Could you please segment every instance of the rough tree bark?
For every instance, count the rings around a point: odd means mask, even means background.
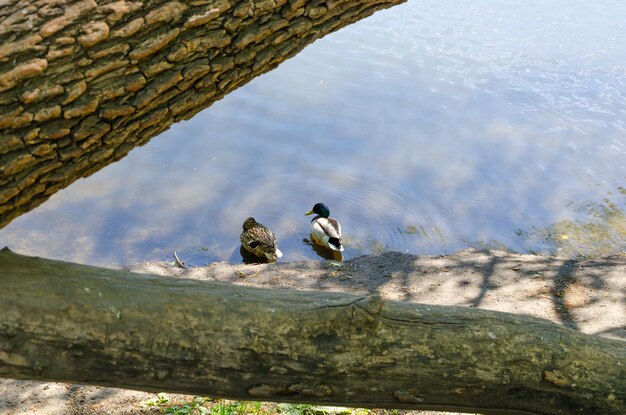
[[[0,0],[0,227],[41,203],[58,190],[124,156],[134,147],[143,144],[179,120],[186,119],[255,77],[274,68],[315,40],[337,29],[405,0],[197,0],[183,1],[157,0]]]
[[[626,343],[587,335],[539,319],[483,310],[402,303],[338,293],[251,288],[204,281],[149,276],[15,255],[6,249],[0,252],[0,311],[0,377],[82,383],[144,390],[191,393],[206,396],[347,405],[352,406],[477,411],[487,414],[583,414],[621,415],[626,413]]]

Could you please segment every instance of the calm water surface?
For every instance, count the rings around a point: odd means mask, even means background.
[[[325,201],[343,226],[347,245],[345,258],[389,250],[423,254],[444,254],[468,247],[504,247],[521,252],[538,251],[557,252],[568,256],[610,254],[626,249],[626,20],[626,3],[617,1],[476,1],[460,9],[457,1],[417,0],[380,13],[315,43],[274,71],[250,83],[185,123],[179,124],[122,160],[56,194],[45,204],[0,230],[0,242],[19,252],[100,265],[118,265],[149,260],[170,260],[173,249],[192,266],[219,260],[240,262],[238,237],[243,219],[251,214],[276,232],[286,261],[320,257],[307,244],[309,218],[302,215],[317,201]]]

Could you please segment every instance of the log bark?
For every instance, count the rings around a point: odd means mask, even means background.
[[[62,0],[53,2],[40,0],[8,0],[0,2],[0,227],[43,202],[58,190],[124,156],[134,147],[143,144],[179,120],[187,119],[253,78],[274,68],[315,40],[342,27],[406,0],[123,0]]]
[[[213,282],[142,275],[16,255],[6,249],[0,252],[0,377],[67,382],[156,391],[167,391],[236,399],[318,403],[349,406],[449,410],[490,414],[626,414],[626,348],[624,342],[591,336],[540,319],[484,310],[384,301],[378,297],[326,292],[312,292],[244,287]]]

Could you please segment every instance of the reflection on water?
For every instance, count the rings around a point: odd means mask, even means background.
[[[248,264],[253,264],[270,263],[270,262],[267,258],[263,257],[259,257],[246,250],[243,246],[240,246],[239,253],[240,256],[243,263]]]
[[[311,237],[303,240],[304,243],[310,246],[313,251],[321,258],[331,261],[338,261],[338,262],[343,260],[343,252],[335,251],[325,247],[313,242]]]
[[[521,252],[562,249],[561,233],[578,242],[569,255],[595,253],[600,243],[603,253],[618,252],[626,245],[619,237],[619,217],[626,209],[626,198],[617,189],[626,187],[626,68],[623,64],[626,3],[601,1],[478,1],[459,9],[458,2],[422,0],[392,8],[319,41],[281,67],[238,90],[188,122],[182,123],[117,163],[55,195],[47,203],[0,230],[0,242],[22,253],[104,265],[171,259],[174,249],[189,266],[220,260],[241,262],[238,238],[242,221],[252,215],[276,233],[285,261],[320,257],[304,240],[308,238],[309,220],[302,215],[317,201],[325,201],[342,224],[346,248],[344,258],[389,250],[434,254],[450,252],[470,246],[504,247]],[[611,206],[611,216],[579,208],[586,206]],[[570,227],[563,231],[562,224],[574,224],[584,237],[574,237]],[[598,224],[608,231],[588,233],[588,223]]]

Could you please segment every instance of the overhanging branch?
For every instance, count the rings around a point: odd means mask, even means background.
[[[253,78],[274,68],[312,42],[338,29],[405,0],[286,0],[104,1],[86,0],[58,2],[16,0],[0,3],[0,227],[40,204],[57,191],[123,157],[133,148],[143,144],[179,120],[187,119]]]

